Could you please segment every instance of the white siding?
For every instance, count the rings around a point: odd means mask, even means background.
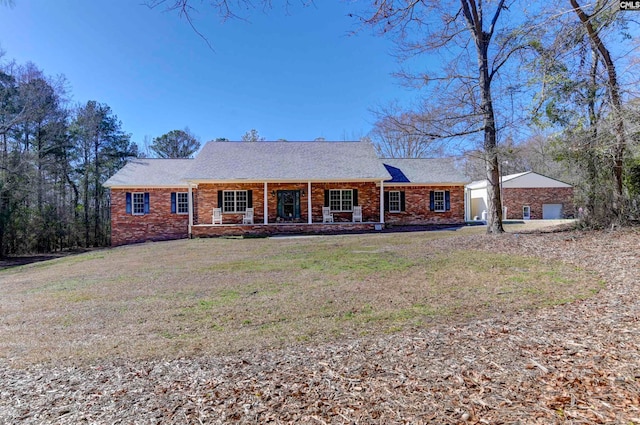
[[[488,199],[487,190],[486,188],[476,189],[470,190],[471,215],[470,220],[477,216],[480,219],[482,219],[482,212],[487,210]]]

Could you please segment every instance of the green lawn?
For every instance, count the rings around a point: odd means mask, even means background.
[[[219,354],[250,348],[263,348],[312,343],[367,334],[397,332],[410,327],[427,327],[437,323],[460,321],[549,306],[591,296],[603,286],[594,274],[559,263],[542,261],[532,257],[473,251],[464,235],[481,229],[465,229],[457,232],[405,233],[293,238],[247,239],[200,239],[153,243],[108,249],[0,271],[0,308],[3,324],[0,330],[0,356],[23,362],[68,360],[94,362],[104,357],[145,358],[190,356],[204,353]]]

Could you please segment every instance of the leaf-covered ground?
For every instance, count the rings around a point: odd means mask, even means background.
[[[111,360],[89,365],[75,365],[73,361],[18,366],[0,360],[0,423],[104,423],[177,424],[190,423],[419,424],[498,423],[545,424],[640,423],[640,233],[636,228],[612,232],[573,232],[463,236],[447,239],[447,247],[478,247],[485,251],[538,256],[544,260],[559,260],[599,273],[607,286],[596,295],[585,300],[534,310],[498,312],[482,318],[408,329],[398,333],[361,336],[329,343],[300,345],[274,350],[247,350],[224,356],[195,356],[173,360]]]

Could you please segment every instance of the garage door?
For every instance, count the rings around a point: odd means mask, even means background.
[[[561,219],[562,217],[562,204],[543,204],[543,219]]]

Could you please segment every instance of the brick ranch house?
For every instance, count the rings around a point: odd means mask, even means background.
[[[111,191],[111,242],[113,246],[139,242],[210,236],[318,233],[334,233],[350,231],[373,231],[381,229],[386,223],[395,225],[418,224],[464,224],[464,186],[469,180],[457,170],[452,159],[379,159],[373,146],[366,142],[208,142],[194,159],[137,159],[130,162],[104,183]],[[253,223],[242,224],[248,208],[253,210]],[[354,206],[361,206],[362,220],[354,221]],[[213,221],[213,209],[220,209],[222,224]],[[333,221],[325,220],[322,207],[328,207]]]
[[[503,210],[503,219],[511,219],[524,220],[532,219],[555,219],[570,218],[574,216],[573,187],[568,184],[531,171],[503,176],[500,185],[502,194]],[[487,179],[470,183],[466,186],[467,208],[466,215],[467,221],[484,220],[487,208]]]

